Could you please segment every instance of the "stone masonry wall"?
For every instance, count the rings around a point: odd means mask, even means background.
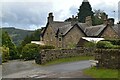
[[[96,52],[95,59],[98,60],[99,64],[98,62],[98,67],[103,68],[117,69],[119,69],[120,67],[120,60],[119,62],[120,58],[120,50],[118,49],[100,49],[96,50],[95,54]]]
[[[48,62],[56,59],[65,58],[79,56],[89,56],[94,54],[88,53],[85,51],[87,50],[80,48],[82,49],[72,49],[58,50],[42,50],[38,56],[35,61],[36,61],[36,63],[40,64],[44,64]]]

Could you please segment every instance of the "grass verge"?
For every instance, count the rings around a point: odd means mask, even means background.
[[[94,57],[92,56],[79,56],[75,57],[67,58],[57,59],[53,61],[51,61],[43,65],[43,66],[46,65],[44,66],[48,65],[59,64],[59,63],[72,62],[76,61],[87,60],[94,59]]]
[[[98,69],[94,67],[92,68],[85,69],[84,72],[83,70],[84,74],[85,74],[94,78],[118,78],[118,70],[116,69]]]

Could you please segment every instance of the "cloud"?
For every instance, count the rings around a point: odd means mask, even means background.
[[[118,9],[118,21],[120,21],[120,2],[119,0]]]
[[[36,29],[42,27],[40,26],[45,26],[47,21],[47,17],[49,12],[53,12],[54,16],[54,19],[58,21],[63,21],[68,18],[72,16],[73,15],[77,15],[78,9],[80,5],[81,5],[83,0],[52,0],[1,0],[2,2],[2,10],[0,10],[0,19],[3,19],[0,21],[0,25],[2,21],[2,24],[4,26],[14,26],[18,28],[25,29]],[[98,0],[96,1],[92,0],[88,0],[90,3],[93,9],[100,9],[105,11],[109,16],[110,17],[114,17],[114,13],[111,11],[116,11],[115,15],[117,20],[118,8],[118,0]]]
[[[35,2],[34,3],[32,2],[33,3],[29,2],[24,3],[22,2],[15,2],[9,3],[10,2],[6,3],[3,3],[2,8],[2,16],[0,18],[2,18],[2,22],[3,26],[7,26],[4,24],[8,23],[10,25],[8,26],[13,26],[25,29],[27,29],[32,28],[29,26],[34,25],[33,27],[38,26],[45,25],[46,17],[49,11],[50,12],[52,8],[52,5],[51,3],[47,3],[41,2],[43,3],[39,2],[41,3]],[[47,5],[50,4],[51,4],[51,5]]]
[[[75,6],[71,6],[73,7],[70,7],[69,12],[70,10],[70,14],[75,15],[77,14],[78,10],[79,9]]]
[[[116,24],[118,20],[118,2],[115,7],[115,5],[113,5],[103,2],[102,2],[98,4],[93,6],[93,11],[94,9],[98,10],[99,9],[103,11],[108,14],[108,17],[111,18],[115,18],[116,22],[115,20]],[[113,2],[113,4],[114,4],[114,3]],[[103,4],[104,4],[104,5],[103,6]],[[115,12],[114,13],[114,11],[115,11]]]

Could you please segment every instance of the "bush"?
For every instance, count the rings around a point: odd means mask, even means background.
[[[110,42],[114,45],[120,45],[120,39],[115,39],[117,40],[105,40]]]
[[[40,49],[55,49],[55,47],[50,45],[42,45],[41,44]]]
[[[0,50],[2,54],[2,62],[7,62],[9,59],[9,48],[4,46],[2,47],[0,47]]]
[[[40,47],[39,49],[40,46],[36,44],[30,43],[28,44],[27,44],[23,47],[22,52],[21,58],[25,60],[30,60],[35,59],[36,55],[38,55],[40,51]]]
[[[99,41],[96,45],[97,48],[101,48],[108,49],[114,48],[114,44],[113,46],[110,42],[106,41]]]
[[[120,46],[116,45],[114,45],[114,49],[120,49]]]
[[[84,45],[84,47],[88,48],[92,48],[95,47],[95,43],[91,42],[86,42]]]

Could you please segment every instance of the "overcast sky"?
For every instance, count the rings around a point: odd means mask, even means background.
[[[53,12],[54,18],[54,20],[61,21],[63,21],[68,18],[72,16],[72,15],[76,15],[78,11],[79,6],[81,5],[83,0],[0,0],[0,20],[0,25],[4,26],[5,27],[15,27],[20,29],[24,29],[33,30],[37,29],[41,27],[45,27],[47,22],[48,13],[51,12]],[[91,5],[93,10],[96,9],[100,9],[105,11],[109,16],[110,17],[115,17],[116,21],[117,23],[118,19],[118,4],[119,0],[89,0],[89,1]],[[112,11],[115,11],[115,13],[114,12]],[[115,14],[115,16],[113,15]]]

